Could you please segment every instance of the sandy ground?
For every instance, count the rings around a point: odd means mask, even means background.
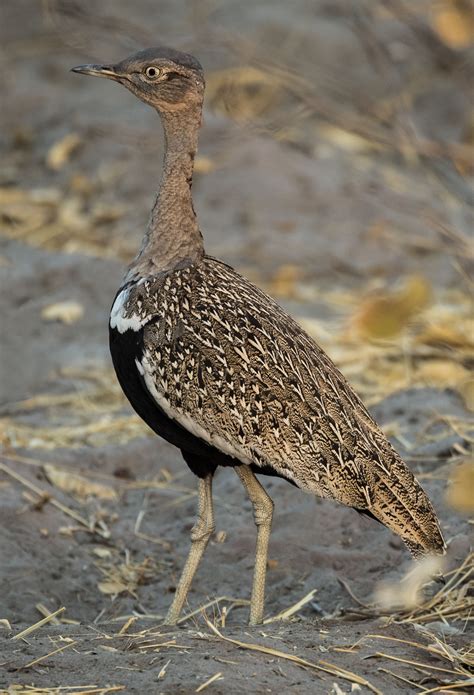
[[[0,526],[0,692],[75,692],[190,693],[216,676],[203,690],[210,693],[256,693],[425,692],[458,682],[457,692],[467,692],[470,600],[467,579],[452,573],[469,560],[471,539],[465,511],[453,509],[447,497],[448,480],[469,449],[469,403],[464,386],[468,355],[462,339],[432,346],[426,338],[429,323],[464,325],[467,290],[467,236],[472,226],[469,190],[470,117],[465,67],[473,57],[468,48],[453,48],[428,31],[423,12],[406,23],[368,3],[355,13],[346,3],[300,2],[290,18],[287,3],[181,3],[138,1],[131,12],[126,2],[42,3],[23,0],[3,6],[3,167],[0,176],[2,294]],[[449,544],[445,572],[460,579],[445,618],[427,607],[441,586],[431,582],[419,608],[385,611],[374,603],[374,592],[382,581],[396,586],[412,565],[406,549],[388,530],[344,507],[309,497],[280,480],[263,481],[276,506],[268,572],[266,614],[269,619],[308,597],[290,621],[272,621],[259,628],[246,627],[255,538],[251,509],[232,470],[218,473],[215,488],[217,529],[190,593],[185,619],[175,630],[160,626],[186,555],[196,502],[195,480],[175,450],[142,428],[116,387],[107,352],[107,313],[125,266],[139,242],[159,175],[162,136],[156,117],[117,86],[68,74],[73,64],[119,58],[140,47],[160,42],[195,51],[208,69],[209,92],[195,185],[196,206],[210,254],[224,258],[281,298],[282,303],[312,330],[354,381],[432,498]],[[346,329],[360,298],[414,276],[422,275],[432,294],[430,308],[403,327],[392,344],[367,353],[364,340],[350,344]],[[260,79],[236,105],[223,104],[218,70],[249,65],[290,71],[276,91]],[[54,321],[45,321],[44,308],[74,301],[82,313]],[[11,639],[44,615],[65,607],[55,620],[19,640]],[[292,75],[308,81],[315,92],[301,94]],[[73,133],[78,142],[68,151],[63,139]],[[60,142],[59,163],[51,154]]]

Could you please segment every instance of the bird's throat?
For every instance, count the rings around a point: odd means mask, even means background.
[[[183,264],[195,262],[204,255],[203,242],[193,205],[191,189],[195,155],[197,148],[198,132],[201,120],[201,107],[181,113],[161,114],[165,138],[165,150],[162,179],[156,199],[152,209],[148,227],[139,254],[129,269],[135,275],[147,276],[161,272],[165,272]]]

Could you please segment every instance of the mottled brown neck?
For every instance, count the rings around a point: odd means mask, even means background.
[[[146,276],[169,270],[187,263],[191,263],[202,257],[204,253],[203,242],[193,206],[191,188],[195,153],[197,148],[198,132],[201,121],[201,105],[197,104],[194,108],[172,113],[161,113],[165,137],[165,152],[162,179],[157,197],[153,206],[147,230],[139,254],[130,266],[128,277],[137,276]]]

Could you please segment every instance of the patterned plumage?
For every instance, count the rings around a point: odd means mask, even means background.
[[[271,298],[224,263],[205,255],[192,203],[191,178],[201,112],[204,83],[199,63],[190,56],[163,48],[144,51],[114,66],[82,66],[75,71],[107,77],[123,84],[145,102],[155,107],[162,117],[167,145],[162,183],[141,250],[126,275],[112,307],[110,319],[110,348],[117,376],[132,406],[154,431],[180,448],[186,461],[200,479],[198,519],[192,533],[192,547],[166,622],[177,621],[193,576],[214,527],[211,484],[217,465],[234,467],[253,504],[257,529],[257,549],[250,617],[251,623],[261,623],[267,548],[274,505],[253,474],[279,475],[309,493],[336,500],[374,517],[400,536],[414,555],[444,551],[444,543],[434,510],[424,491],[337,368],[313,339]]]
[[[133,324],[141,327],[143,342],[134,359],[146,388],[166,415],[214,447],[242,463],[251,464],[256,472],[270,470],[308,492],[333,499],[371,514],[401,536],[412,551],[441,550],[443,545],[436,517],[428,498],[345,379],[324,352],[278,304],[228,266],[212,258],[204,257],[201,262],[158,277],[138,281],[127,288],[126,301],[119,294],[120,314],[111,321],[114,330]]]

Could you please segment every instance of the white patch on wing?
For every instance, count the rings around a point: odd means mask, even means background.
[[[110,318],[110,324],[111,328],[116,329],[122,334],[128,330],[139,331],[149,320],[149,316],[142,317],[135,313],[127,315],[125,308],[130,292],[130,288],[124,288],[117,296],[111,311]]]
[[[137,368],[144,378],[145,383],[149,391],[161,409],[165,412],[167,416],[176,421],[188,431],[200,439],[220,450],[221,452],[237,459],[243,463],[250,464],[253,460],[244,449],[238,445],[229,442],[221,436],[208,431],[188,415],[173,408],[168,400],[157,390],[155,382],[155,376],[149,362],[144,355],[141,364],[136,358],[135,363]]]

